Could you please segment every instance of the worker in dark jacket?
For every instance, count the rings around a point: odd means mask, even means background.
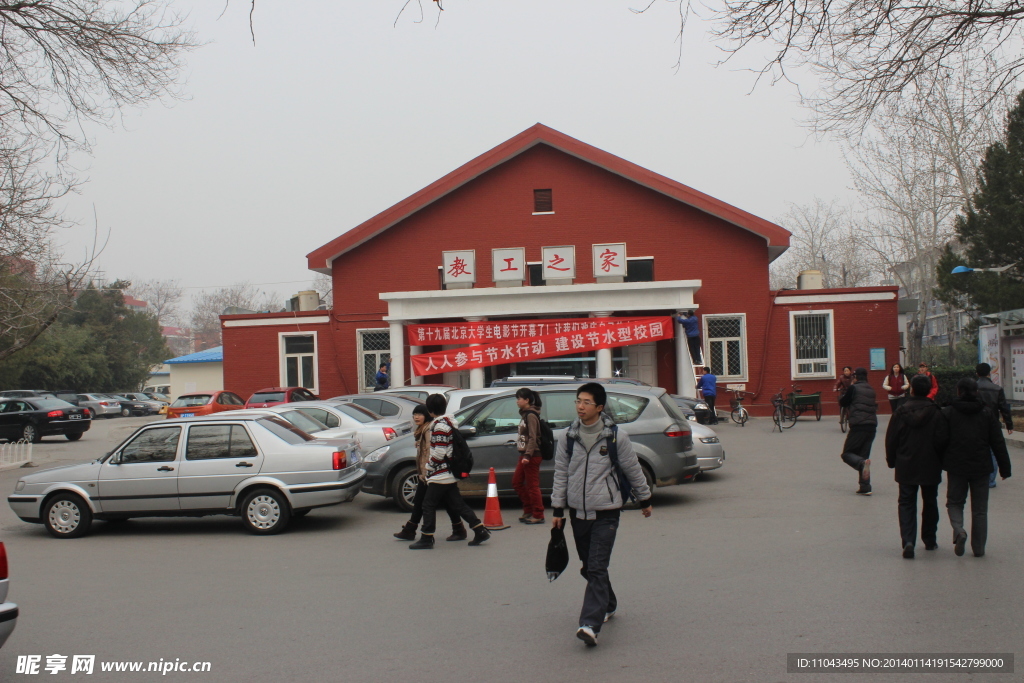
[[[854,372],[855,380],[840,399],[839,406],[847,408],[849,429],[841,457],[844,462],[859,472],[859,487],[856,493],[870,497],[872,490],[870,480],[870,454],[877,427],[877,403],[875,390],[867,383],[867,370],[859,366]]]
[[[927,396],[932,386],[927,377],[917,375],[911,380],[911,396],[894,412],[887,429],[885,442],[886,460],[889,468],[895,469],[895,480],[899,484],[898,517],[904,558],[910,559],[914,557],[917,529],[917,495],[920,488],[922,502],[921,535],[926,550],[936,550],[939,515],[937,499],[942,470],[941,455],[948,440],[948,425],[938,406]]]
[[[991,366],[987,363],[981,362],[976,367],[979,399],[996,414],[1002,416],[1008,434],[1012,434],[1013,430],[1012,413],[1004,392],[1003,388],[990,379]],[[992,456],[993,469],[989,482],[989,488],[996,488],[996,477],[997,463],[993,452]]]
[[[964,507],[969,490],[971,499],[971,546],[975,557],[983,557],[987,538],[987,512],[989,492],[988,481],[993,467],[990,453],[995,453],[999,473],[1004,480],[1011,476],[1011,466],[1005,442],[995,414],[982,403],[978,396],[977,382],[971,378],[962,378],[957,385],[958,398],[942,411],[949,424],[949,441],[943,455],[943,467],[947,473],[947,512],[953,529],[955,555],[963,556],[968,535],[964,528]]]

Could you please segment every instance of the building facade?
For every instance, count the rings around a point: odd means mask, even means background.
[[[772,292],[768,284],[768,265],[789,246],[787,230],[608,153],[538,124],[307,255],[309,268],[333,277],[334,309],[222,317],[225,387],[244,396],[266,386],[306,386],[323,397],[371,390],[378,365],[389,362],[392,384],[441,383],[477,388],[506,375],[556,374],[597,377],[628,376],[689,396],[695,393],[692,362],[676,314],[690,309],[698,313],[705,361],[725,384],[755,392],[754,404],[766,405],[771,394],[796,384],[805,392],[830,389],[842,365],[877,365],[876,386],[886,366],[899,360],[896,287]],[[443,351],[459,359],[485,358],[483,368],[472,362],[431,365],[425,375],[411,357]],[[584,338],[590,329],[628,320],[637,322],[615,339],[589,345]],[[648,321],[667,334],[651,335],[638,321]],[[484,358],[492,347],[504,355]]]

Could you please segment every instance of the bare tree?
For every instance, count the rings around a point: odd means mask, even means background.
[[[790,205],[790,209],[778,222],[792,232],[791,246],[786,253],[772,264],[770,274],[773,289],[793,287],[800,271],[811,269],[822,271],[824,288],[854,287],[869,284],[877,278],[877,263],[872,256],[858,249],[854,228],[853,210],[835,200],[828,203],[816,197],[810,205]]]
[[[131,296],[146,301],[151,311],[163,326],[179,326],[181,321],[179,307],[183,297],[184,291],[177,280],[133,280],[127,291]]]
[[[280,309],[273,296],[245,282],[230,287],[200,292],[193,297],[190,324],[198,349],[207,348],[221,344],[221,326],[219,316],[234,309],[241,309],[237,312],[256,312]]]
[[[761,74],[776,80],[789,77],[789,67],[809,67],[820,79],[822,91],[811,99],[825,128],[861,129],[882,106],[897,104],[909,93],[929,95],[936,84],[933,76],[961,72],[981,59],[989,59],[996,68],[975,75],[972,93],[980,106],[997,94],[1012,89],[1024,66],[1024,54],[1019,50],[1024,7],[1018,0],[924,0],[912,3],[877,0],[839,0],[831,3],[812,0],[724,0],[714,10],[718,37],[727,40],[730,53],[767,43],[775,46],[761,66]]]
[[[319,272],[314,278],[311,287],[319,294],[321,301],[325,303],[329,309],[333,307],[333,280],[331,276]]]

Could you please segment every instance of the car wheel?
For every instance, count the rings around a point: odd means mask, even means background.
[[[77,433],[68,433],[64,436],[70,441],[77,441],[81,439],[83,435],[82,431]]]
[[[46,504],[43,516],[44,524],[49,532],[56,538],[76,538],[85,535],[89,530],[92,520],[92,514],[90,509],[80,496],[72,493],[59,493]]]
[[[23,425],[21,440],[32,443],[39,443],[41,440],[41,434],[38,428],[35,424],[30,423]]]
[[[254,490],[245,498],[241,510],[241,516],[251,532],[260,535],[269,535],[279,533],[286,527],[291,517],[291,513],[288,502],[282,493],[276,490],[267,488]]]
[[[415,466],[409,466],[402,469],[393,477],[390,494],[396,506],[403,512],[411,512],[413,508],[413,504],[416,490],[420,481],[419,474]]]
[[[292,516],[296,518],[300,518],[306,516],[311,510],[311,508],[304,508],[306,509],[293,510]]]
[[[127,408],[122,408],[121,411],[121,416],[124,417],[130,417],[131,415],[131,410]]]

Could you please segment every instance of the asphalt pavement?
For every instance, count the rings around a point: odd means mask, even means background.
[[[575,559],[557,581],[548,583],[543,565],[549,527],[519,525],[515,499],[502,499],[505,521],[513,525],[479,548],[440,540],[431,551],[412,551],[391,536],[407,518],[386,501],[363,493],[351,504],[316,510],[279,536],[251,537],[235,517],[140,519],[121,524],[94,523],[93,533],[81,539],[53,540],[42,526],[23,523],[0,504],[0,537],[7,545],[11,578],[9,599],[21,605],[18,627],[0,653],[0,680],[185,681],[534,682],[905,681],[909,674],[787,674],[787,653],[932,653],[1024,653],[1022,567],[1024,563],[1024,470],[991,492],[989,544],[985,558],[955,557],[942,501],[938,551],[927,552],[919,544],[915,560],[902,559],[896,515],[897,488],[884,462],[880,433],[874,447],[872,497],[856,496],[857,475],[838,459],[843,438],[833,417],[817,422],[804,416],[793,429],[773,434],[770,419],[754,419],[744,427],[722,424],[719,431],[727,453],[726,467],[691,484],[657,489],[652,519],[625,512],[610,567],[620,612],[602,631],[598,648],[588,649],[573,636],[585,586]],[[36,448],[36,462],[45,467],[102,456],[145,418],[99,420],[80,443],[50,437]],[[209,673],[104,673],[100,662],[210,662]],[[928,673],[911,678],[924,681],[1019,681],[1022,674]],[[94,674],[70,673],[71,655],[96,655]],[[17,674],[18,655],[42,655],[40,674]],[[52,676],[42,668],[50,654],[68,655],[68,669]],[[0,490],[10,494],[22,469],[0,472]],[[1015,466],[1021,466],[1021,449],[1009,450]]]

